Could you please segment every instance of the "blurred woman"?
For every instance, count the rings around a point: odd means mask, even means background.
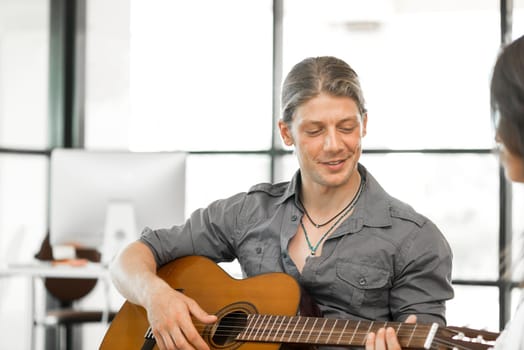
[[[500,159],[504,167],[507,178],[514,182],[524,183],[524,36],[521,36],[505,48],[498,58],[493,71],[491,86],[491,102],[493,111],[496,134],[496,140],[499,145]],[[506,350],[524,350],[524,303],[522,299],[514,316],[496,342],[495,349]]]

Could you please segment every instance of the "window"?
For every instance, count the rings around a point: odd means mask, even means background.
[[[100,1],[89,1],[88,18],[86,121],[86,148],[122,148],[134,150],[185,150],[190,152],[188,164],[187,213],[212,201],[246,189],[258,181],[287,181],[297,169],[296,159],[277,137],[272,147],[277,100],[272,102],[273,91],[279,91],[280,77],[305,56],[334,55],[343,58],[354,67],[361,78],[369,112],[368,133],[365,139],[362,162],[391,194],[410,204],[437,224],[450,242],[455,255],[454,281],[462,300],[488,293],[496,306],[502,294],[497,289],[499,266],[499,171],[497,159],[491,154],[493,135],[491,126],[488,89],[491,70],[499,48],[500,9],[498,3],[486,0],[473,2],[374,0],[361,4],[341,0],[221,1],[202,0],[184,4],[158,0],[146,3],[135,1],[106,4]],[[497,327],[498,313],[494,311],[476,319],[480,327]],[[460,317],[463,303],[450,302],[449,323],[462,323]],[[471,254],[473,242],[484,242],[475,249],[482,258]],[[523,6],[516,1],[516,15]]]
[[[37,250],[46,232],[47,181],[48,115],[48,91],[49,83],[48,74],[49,36],[49,2],[38,0],[0,0],[0,263],[11,261],[30,259]],[[31,294],[24,279],[4,279],[0,284],[0,307],[2,314],[0,321],[0,333],[7,334],[14,329],[22,330],[28,334],[31,328],[25,316],[30,312],[27,302]],[[7,347],[29,348],[29,337],[17,337],[16,344],[7,339]]]
[[[183,150],[190,152],[188,162],[187,211],[206,205],[212,200],[246,190],[256,182],[288,180],[297,169],[296,158],[273,136],[278,104],[273,97],[280,84],[279,77],[305,56],[330,54],[346,59],[360,75],[369,111],[369,121],[362,162],[389,192],[434,220],[449,240],[455,254],[454,281],[458,297],[449,304],[448,323],[460,325],[473,322],[477,328],[499,328],[509,316],[502,311],[510,304],[513,311],[520,289],[514,287],[508,299],[500,286],[498,245],[499,239],[500,175],[496,159],[491,153],[493,135],[489,118],[488,82],[500,41],[500,3],[486,0],[463,2],[452,1],[372,0],[361,3],[339,0],[242,0],[175,2],[167,0],[137,1],[113,1],[91,0],[85,3],[86,37],[84,59],[85,78],[75,77],[85,88],[85,119],[78,120],[84,141],[80,146],[92,149]],[[6,252],[18,233],[25,232],[33,244],[23,245],[21,256],[31,256],[46,227],[47,183],[47,156],[50,148],[59,145],[50,136],[57,124],[47,95],[56,93],[52,78],[49,42],[71,38],[56,39],[49,30],[60,18],[50,10],[55,2],[35,0],[0,0],[0,252]],[[515,262],[522,254],[524,192],[520,185],[513,185],[511,214],[513,218],[511,256]],[[513,39],[524,33],[523,0],[514,2]],[[481,296],[490,309],[477,316],[472,313]],[[13,296],[12,287],[1,286],[0,293]],[[518,281],[521,274],[516,268],[512,280]],[[473,241],[478,255],[471,254]],[[72,124],[60,132],[71,132]]]

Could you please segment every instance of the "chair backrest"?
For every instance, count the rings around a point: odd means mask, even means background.
[[[69,305],[70,303],[83,297],[93,290],[97,282],[97,279],[57,278],[46,278],[44,282],[47,291],[56,298],[62,305]],[[53,260],[52,247],[49,240],[49,233],[47,233],[41,245],[39,252],[35,254],[35,258],[45,261],[49,261]],[[100,262],[101,258],[100,252],[94,249],[76,248],[76,256],[79,258],[83,258],[93,262]]]

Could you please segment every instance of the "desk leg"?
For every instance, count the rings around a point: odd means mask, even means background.
[[[103,323],[107,324],[109,320],[109,314],[111,306],[110,297],[110,282],[108,278],[104,277],[103,279],[102,277],[104,288],[104,292],[106,301],[106,305],[102,315],[102,323]]]

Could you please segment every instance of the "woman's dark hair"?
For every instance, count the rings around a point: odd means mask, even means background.
[[[498,57],[493,70],[490,89],[491,95],[491,103],[492,113],[498,138],[502,141],[505,147],[512,153],[521,156],[524,160],[524,35],[514,41],[503,49]]]
[[[333,96],[343,96],[352,98],[358,107],[361,116],[366,113],[365,103],[358,76],[354,70],[344,61],[335,57],[327,56],[321,57],[313,57],[307,58],[295,65],[288,74],[283,83],[281,99],[282,107],[282,118],[284,122],[290,123],[295,112],[298,107],[323,92]]]

